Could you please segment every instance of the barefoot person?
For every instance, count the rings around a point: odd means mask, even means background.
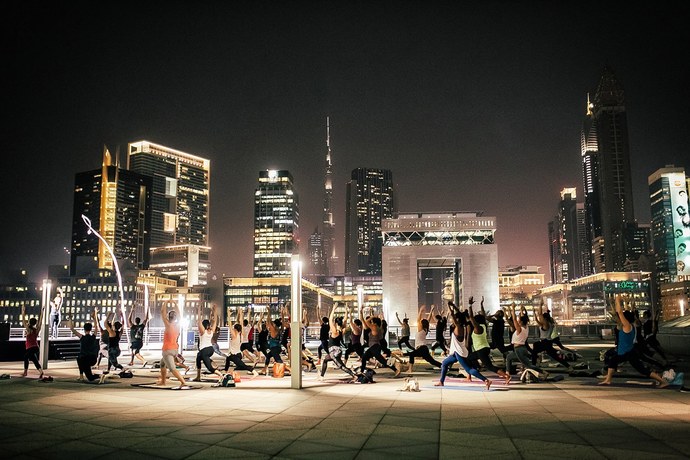
[[[74,327],[74,322],[70,316],[68,325],[73,335],[79,338],[80,347],[77,362],[79,370],[79,380],[82,381],[85,379],[89,381],[99,380],[99,376],[92,373],[92,368],[96,363],[99,350],[99,344],[96,335],[99,331],[98,320],[98,309],[96,307],[92,313],[93,323],[86,322],[83,328],[84,332],[83,334],[77,331]]]
[[[399,323],[401,327],[400,331],[400,335],[398,339],[398,347],[401,352],[403,350],[401,345],[404,345],[411,350],[414,350],[409,341],[411,332],[409,323],[409,319],[406,314],[402,321],[399,316],[398,312],[396,312],[396,318]]]
[[[618,329],[618,339],[616,349],[616,353],[612,355],[607,364],[608,369],[605,379],[598,384],[603,385],[611,385],[613,374],[621,363],[627,361],[642,375],[653,379],[658,382],[659,389],[669,385],[660,375],[646,367],[637,354],[634,348],[636,333],[633,323],[635,319],[633,312],[628,310],[624,311],[620,294],[615,295],[615,310],[617,315]]]
[[[229,331],[229,348],[225,363],[224,371],[228,372],[230,368],[230,363],[234,364],[236,370],[243,370],[255,376],[258,375],[254,369],[254,366],[250,367],[242,361],[243,353],[241,346],[243,339],[242,335],[243,315],[243,309],[238,307],[238,314],[237,321],[232,326]]]
[[[39,372],[39,379],[43,377],[43,370],[39,362],[39,354],[38,335],[42,326],[43,311],[42,307],[38,319],[32,317],[27,322],[26,317],[25,307],[22,303],[21,314],[26,337],[25,348],[23,377],[26,377],[28,373],[29,361],[31,361]]]
[[[162,318],[165,326],[163,347],[162,348],[162,357],[160,365],[160,378],[157,382],[157,385],[165,386],[167,379],[167,373],[168,369],[178,380],[181,386],[187,385],[184,378],[177,369],[175,359],[179,349],[178,340],[180,334],[179,317],[179,309],[174,303],[170,302],[171,310],[168,312],[168,303],[164,303],[161,309]]]
[[[469,353],[468,344],[468,340],[471,329],[467,317],[466,313],[460,312],[453,302],[448,302],[451,317],[454,327],[451,333],[451,343],[449,355],[443,360],[441,368],[441,378],[434,386],[444,386],[445,379],[449,368],[453,363],[458,362],[467,374],[476,377],[485,382],[486,388],[489,391],[492,381],[483,376],[476,368],[471,367],[467,360]]]
[[[219,379],[223,377],[223,373],[214,365],[212,358],[214,351],[212,340],[217,323],[217,308],[216,303],[212,305],[211,319],[202,319],[202,304],[200,303],[198,308],[198,312],[199,350],[196,357],[196,377],[194,381],[201,382],[201,363],[203,362],[207,370],[211,373],[217,375]]]
[[[491,350],[487,335],[487,328],[485,315],[481,314],[475,315],[473,311],[473,297],[469,297],[469,318],[471,323],[472,329],[471,335],[473,352],[468,356],[470,361],[478,359],[487,369],[498,374],[500,377],[504,378],[507,385],[510,381],[510,374],[499,368],[494,365],[491,358]]]
[[[409,367],[407,372],[409,373],[413,372],[416,357],[422,358],[435,367],[441,367],[442,363],[434,359],[427,344],[427,337],[430,325],[429,320],[433,313],[433,308],[426,314],[426,306],[422,305],[419,310],[417,320],[417,330],[415,338],[415,348],[413,351],[405,353],[402,355],[409,358]]]
[[[328,350],[328,354],[323,360],[321,366],[321,371],[318,380],[323,380],[327,369],[329,361],[333,361],[337,367],[351,376],[355,381],[356,377],[354,372],[348,368],[342,360],[343,351],[341,347],[343,331],[343,324],[347,322],[341,317],[335,319],[335,310],[338,304],[337,302],[332,306],[329,318],[330,330],[329,335]]]
[[[149,311],[147,308],[143,324],[140,317],[136,317],[133,324],[132,319],[134,308],[132,308],[128,316],[128,324],[130,333],[131,347],[131,358],[129,364],[132,367],[135,358],[143,362],[142,367],[146,366],[146,360],[140,353],[143,346],[144,331],[149,321]]]
[[[103,373],[101,378],[104,379],[106,374],[108,374],[111,368],[123,370],[123,366],[118,361],[118,357],[120,356],[121,352],[119,344],[121,338],[123,325],[120,321],[113,321],[115,313],[110,311],[106,319],[105,327],[108,333],[108,361],[107,370]]]

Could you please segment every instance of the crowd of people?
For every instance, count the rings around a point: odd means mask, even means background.
[[[538,363],[544,355],[571,375],[588,365],[577,361],[579,354],[561,344],[555,320],[542,304],[534,308],[531,316],[524,305],[518,310],[515,304],[489,315],[485,310],[483,297],[478,310],[471,296],[466,308],[460,308],[450,300],[445,308],[420,306],[418,313],[413,344],[409,317],[394,313],[400,326],[396,348],[391,349],[387,341],[388,325],[384,317],[364,308],[352,309],[337,303],[330,310],[329,315],[319,318],[319,344],[315,356],[306,346],[306,330],[311,325],[305,308],[302,313],[302,354],[298,367],[306,371],[317,370],[317,380],[325,380],[329,367],[343,373],[347,382],[371,382],[371,369],[388,369],[392,378],[401,374],[414,375],[415,359],[422,359],[441,372],[435,386],[444,386],[453,366],[457,363],[459,375],[470,381],[478,378],[489,389],[496,377],[508,384],[519,370],[522,379],[532,376],[539,381],[549,379],[549,373]],[[246,372],[252,379],[260,374],[267,375],[272,366],[274,376],[289,375],[290,304],[258,313],[240,307],[235,317],[228,320],[229,333],[227,353],[223,352],[218,341],[221,329],[221,319],[216,306],[212,306],[209,317],[204,319],[201,305],[197,312],[198,345],[195,382],[210,378],[221,381],[228,372]],[[133,318],[134,310],[125,318],[124,312],[109,312],[101,323],[96,308],[81,332],[75,329],[71,317],[69,323],[72,334],[79,338],[80,348],[77,360],[80,380],[102,382],[113,372],[126,370],[119,362],[121,337],[127,333],[130,352],[129,367],[137,360],[161,369],[156,385],[166,386],[169,372],[182,386],[188,385],[185,376],[190,369],[180,352],[180,312],[174,301],[162,304],[161,315],[164,326],[163,341],[160,359],[147,361],[142,355],[144,332],[151,318],[147,310],[143,319]],[[615,333],[616,345],[605,353],[602,385],[611,384],[616,371],[622,363],[627,362],[642,375],[656,381],[661,388],[669,384],[660,375],[668,365],[667,357],[656,338],[658,319],[645,312],[640,316],[629,298],[616,294],[612,299],[612,313],[617,322]],[[25,377],[31,360],[43,378],[43,371],[38,360],[38,335],[42,322],[40,317],[25,320],[26,336]],[[94,374],[93,367],[99,368],[102,357],[107,359],[106,369],[99,375]],[[61,292],[54,302],[51,312],[51,327],[56,304],[61,300]],[[225,360],[222,367],[213,361],[216,354]],[[530,338],[530,322],[536,326],[537,334]],[[511,339],[506,345],[506,331]],[[429,335],[434,339],[429,347]]]

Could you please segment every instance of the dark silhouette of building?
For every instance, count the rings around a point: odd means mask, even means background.
[[[82,217],[86,216],[112,249],[119,263],[122,268],[146,269],[149,265],[152,178],[120,168],[117,163],[113,164],[112,158],[108,149],[104,148],[102,168],[95,170],[76,174],[75,179],[70,269],[71,276],[86,273],[95,268],[113,269],[112,258],[104,243],[95,235],[90,233]]]
[[[347,185],[346,220],[345,273],[352,276],[367,275],[381,275],[381,254],[383,242],[381,230],[381,223],[383,219],[393,218],[395,213],[394,187],[391,170],[382,169],[358,168],[352,171],[350,180]]]

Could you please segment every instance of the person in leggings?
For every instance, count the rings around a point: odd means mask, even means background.
[[[349,369],[342,360],[342,353],[343,318],[335,318],[335,310],[338,304],[336,302],[331,309],[329,320],[330,329],[329,333],[328,350],[328,354],[323,360],[321,366],[321,371],[318,379],[323,380],[327,369],[329,361],[333,361],[337,367],[351,376],[356,381],[356,376],[354,372]]]
[[[506,371],[512,375],[515,371],[513,369],[512,363],[517,360],[523,365],[525,369],[530,369],[540,374],[548,375],[542,369],[532,364],[530,352],[527,349],[526,344],[529,332],[528,327],[529,318],[526,314],[518,316],[515,310],[515,302],[511,306],[511,319],[515,330],[512,335],[511,340],[514,349],[508,353],[506,359]]]
[[[250,367],[242,361],[243,353],[241,346],[243,342],[242,332],[243,316],[243,311],[240,307],[237,320],[230,329],[229,333],[230,337],[229,349],[225,363],[225,372],[228,372],[230,368],[230,363],[234,364],[236,370],[243,370],[255,376],[258,375],[254,369],[254,366]]]
[[[202,305],[200,302],[197,313],[199,337],[199,350],[196,357],[196,377],[194,381],[201,382],[201,366],[202,362],[208,371],[213,374],[217,375],[219,379],[223,377],[223,373],[215,366],[212,360],[214,353],[212,341],[217,322],[217,306],[213,303],[211,314],[211,319],[202,319]]]
[[[92,381],[99,380],[100,375],[93,375],[91,367],[96,364],[97,358],[99,351],[99,344],[96,335],[99,330],[97,315],[98,311],[95,307],[92,315],[93,323],[85,323],[83,328],[84,332],[83,334],[77,331],[74,327],[74,322],[70,316],[68,324],[72,334],[79,338],[80,345],[79,354],[77,358],[77,362],[79,370],[79,381],[87,380]],[[93,330],[95,325],[95,331]]]
[[[178,341],[180,333],[179,316],[180,318],[179,310],[176,304],[170,302],[171,309],[168,311],[168,303],[163,303],[161,310],[161,316],[165,325],[162,350],[162,358],[160,362],[160,377],[156,384],[162,386],[166,385],[168,374],[167,376],[168,369],[176,377],[182,387],[186,385],[184,378],[177,369],[175,359],[178,353],[179,347]]]
[[[616,348],[616,353],[611,356],[607,363],[607,374],[603,381],[598,384],[603,385],[611,385],[614,373],[620,364],[626,361],[630,363],[641,375],[651,378],[658,382],[659,389],[669,385],[658,373],[652,371],[641,361],[634,348],[634,344],[636,335],[636,331],[633,325],[635,319],[634,312],[627,310],[624,312],[620,294],[615,296],[615,308],[618,325],[618,340]]]
[[[450,314],[454,327],[450,335],[451,339],[449,354],[444,360],[441,367],[441,375],[440,379],[434,386],[444,386],[445,381],[449,367],[456,362],[460,364],[468,375],[476,377],[485,382],[486,388],[489,391],[492,381],[483,376],[476,368],[471,367],[467,359],[469,352],[467,344],[470,330],[466,314],[459,311],[453,302],[449,302]]]
[[[43,378],[43,370],[39,362],[39,354],[38,335],[42,326],[43,310],[42,308],[38,318],[30,318],[28,322],[26,319],[25,307],[22,303],[21,314],[26,338],[25,347],[23,376],[26,377],[28,373],[29,361],[31,361],[39,372],[39,378]]]
[[[398,347],[402,352],[402,345],[404,345],[411,350],[414,350],[409,341],[411,332],[410,329],[409,320],[406,316],[401,320],[399,316],[398,312],[396,312],[396,317],[401,327],[400,337],[398,339]]]
[[[360,319],[365,329],[369,329],[369,338],[368,347],[362,356],[361,369],[363,373],[370,358],[374,358],[384,367],[391,369],[396,377],[400,374],[400,367],[390,366],[382,355],[381,352],[381,339],[383,335],[383,332],[381,328],[381,319],[372,315],[371,315],[364,319],[363,312],[363,306],[360,310]]]
[[[344,361],[346,364],[349,357],[353,352],[357,354],[360,359],[362,359],[364,352],[364,348],[362,342],[362,333],[363,329],[362,321],[357,318],[350,318],[351,338],[345,353],[345,357]]]
[[[494,365],[491,358],[491,348],[488,342],[486,320],[484,314],[479,314],[475,315],[473,311],[473,297],[469,297],[469,318],[472,328],[471,336],[472,340],[472,352],[468,357],[470,361],[480,360],[483,365],[491,371],[497,373],[500,377],[504,378],[507,385],[511,379],[510,374],[499,368]]]
[[[410,365],[408,372],[412,372],[416,357],[422,358],[435,367],[441,367],[442,363],[434,359],[427,344],[427,337],[429,330],[429,318],[433,312],[425,313],[426,308],[423,304],[419,309],[417,321],[417,330],[415,338],[415,349],[410,352],[404,353],[403,356],[408,357]]]
[[[544,352],[554,360],[571,371],[573,370],[569,362],[560,356],[553,346],[552,337],[555,326],[549,313],[543,313],[543,301],[536,310],[534,310],[536,322],[539,326],[539,340],[532,345],[532,364],[536,365],[539,353]]]
[[[105,326],[108,332],[108,361],[107,370],[102,374],[101,379],[104,379],[109,372],[111,367],[122,370],[125,368],[118,362],[118,357],[120,356],[121,352],[119,345],[123,329],[122,323],[118,321],[112,322],[114,318],[114,312],[110,312],[107,316]]]
[[[279,317],[273,320],[269,310],[266,323],[268,332],[267,341],[267,352],[264,370],[259,374],[267,375],[268,369],[271,360],[272,358],[276,363],[283,363],[281,356],[281,351],[282,347],[281,342],[281,330],[283,323],[281,318]],[[285,372],[292,372],[286,363],[285,368]]]

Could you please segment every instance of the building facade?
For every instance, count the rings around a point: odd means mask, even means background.
[[[598,178],[601,233],[603,240],[604,266],[606,271],[623,271],[626,258],[626,244],[624,232],[626,223],[631,223],[635,221],[634,213],[627,118],[624,89],[612,70],[606,67],[595,92],[591,108],[591,122],[595,127],[596,140],[597,174]]]
[[[444,306],[450,299],[460,306],[467,306],[471,295],[476,299],[485,298],[485,310],[495,312],[499,306],[498,265],[497,245],[493,243],[496,226],[495,217],[487,217],[475,212],[433,213],[400,213],[397,218],[382,220],[383,245],[383,308],[388,316],[397,311],[401,317],[405,314],[411,318],[416,318],[420,304]]]
[[[684,169],[675,167],[665,167],[654,172],[648,179],[652,220],[652,234],[654,249],[654,260],[656,277],[659,284],[690,280],[690,221],[687,182]]]
[[[128,168],[135,172],[152,177],[153,189],[152,193],[151,246],[152,253],[161,254],[160,249],[170,247],[190,246],[184,253],[194,252],[196,247],[209,247],[210,160],[165,146],[143,140],[128,144]],[[166,273],[164,262],[152,260]],[[195,280],[194,274],[181,277],[187,280]],[[173,270],[178,270],[179,266],[175,265]]]
[[[258,186],[255,191],[254,204],[254,277],[289,277],[291,272],[291,255],[299,253],[298,233],[299,227],[299,217],[298,196],[294,189],[293,177],[287,170],[266,170],[259,173]]]
[[[150,234],[152,214],[152,178],[138,173],[119,168],[113,161],[108,149],[104,147],[103,160],[101,169],[76,174],[75,179],[70,260],[70,273],[74,275],[87,273],[95,268],[114,269],[112,257],[104,242],[90,232],[82,217],[86,217],[111,248],[122,269],[147,269],[150,261]]]
[[[383,242],[381,234],[382,220],[394,218],[395,210],[394,186],[391,171],[383,169],[357,168],[352,171],[350,180],[347,184],[346,200],[345,273],[351,276],[372,275],[382,275],[381,257]]]
[[[563,283],[581,276],[580,246],[578,239],[578,219],[576,193],[576,188],[564,188],[561,192],[561,198],[558,208],[558,212],[553,222],[549,224],[550,258],[552,283]]]

